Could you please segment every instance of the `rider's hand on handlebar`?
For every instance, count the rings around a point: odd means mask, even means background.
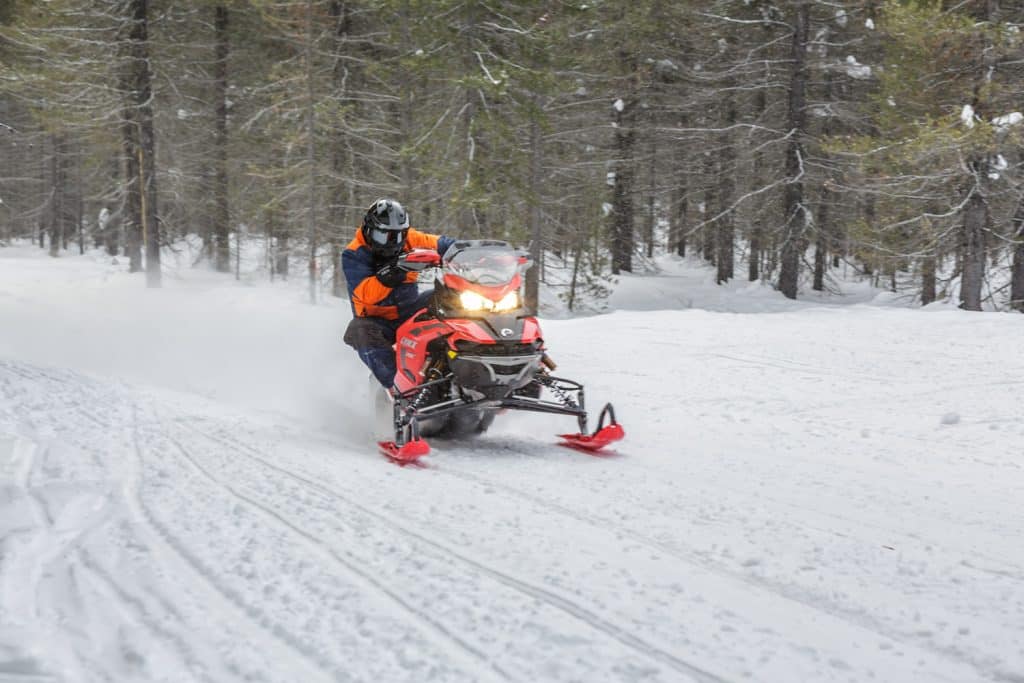
[[[397,258],[384,264],[375,274],[377,279],[385,286],[394,288],[405,282],[408,271],[400,267]]]

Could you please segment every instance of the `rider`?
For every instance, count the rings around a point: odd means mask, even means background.
[[[398,263],[399,255],[411,249],[431,249],[443,254],[454,242],[452,238],[424,233],[409,227],[408,213],[400,203],[392,199],[379,199],[369,207],[353,239],[342,254],[342,267],[347,283],[353,318],[344,335],[344,341],[355,349],[361,359],[385,388],[392,388],[396,367],[394,345],[398,327],[419,310],[426,306],[432,291],[419,292],[416,283],[417,273],[402,269]]]

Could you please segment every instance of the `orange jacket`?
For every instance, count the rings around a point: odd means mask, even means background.
[[[410,272],[404,283],[394,288],[383,285],[374,275],[383,264],[374,260],[371,250],[366,242],[361,229],[357,229],[355,236],[342,254],[342,269],[346,279],[353,315],[357,317],[378,317],[388,320],[396,320],[416,312],[408,309],[414,305],[418,294],[416,283],[418,273]],[[455,241],[451,238],[425,233],[410,228],[403,250],[430,249],[443,253]]]

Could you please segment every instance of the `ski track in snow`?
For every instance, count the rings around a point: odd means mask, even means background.
[[[483,574],[526,596],[559,610],[645,656],[661,661],[678,672],[691,676],[700,681],[719,681],[721,678],[673,655],[665,650],[635,637],[572,600],[488,566],[466,555],[447,545],[440,543],[412,530],[388,517],[353,502],[342,494],[321,484],[272,464],[256,451],[237,442],[232,442],[214,437],[209,437],[242,453],[248,452],[251,458],[271,469],[325,495],[331,499],[353,509],[357,513],[371,517],[393,530],[437,552],[439,557],[454,558]]]
[[[725,571],[713,563],[660,542],[616,524],[610,519],[582,515],[567,507],[551,503],[494,480],[456,469],[445,461],[436,467],[444,476],[452,476],[491,488],[497,488],[544,508],[546,512],[570,517],[596,528],[609,531],[720,575],[728,575],[740,582],[762,589],[826,615],[847,622],[853,626],[892,640],[896,643],[912,650],[917,647],[910,642],[915,634],[898,634],[878,622],[858,613],[844,611],[841,607],[828,605],[828,599],[821,596],[803,595],[785,585]],[[984,662],[971,661],[970,655],[924,643],[920,645],[932,655],[946,660],[954,667],[961,658],[980,668],[985,666]],[[267,462],[264,456],[255,455],[257,460],[286,476],[294,478],[337,499],[345,499],[335,491]],[[710,676],[707,672],[683,662],[675,662],[675,669],[706,678]],[[230,448],[254,452],[239,442],[205,434]],[[538,445],[534,450],[537,457],[550,455],[552,448],[547,445]],[[432,543],[444,553],[460,557],[452,548]],[[584,620],[594,624],[600,624],[599,618],[584,613]],[[621,637],[622,631],[605,621],[602,625],[606,631],[615,630]],[[451,452],[441,451],[444,456],[456,455],[471,449],[461,448]],[[652,648],[642,642],[636,648],[651,654]],[[569,611],[578,615],[582,611],[570,603]],[[485,446],[479,449],[484,457],[492,450]],[[522,582],[505,576],[516,585],[522,586]],[[834,533],[826,529],[818,529],[824,533]],[[398,525],[400,531],[410,533]],[[636,645],[630,638],[627,643]],[[665,656],[654,651],[655,656]],[[814,512],[805,508],[803,512]],[[545,592],[550,599],[551,593]],[[555,595],[556,602],[561,600]],[[632,501],[638,507],[644,507]]]
[[[829,596],[800,591],[789,584],[728,569],[685,546],[661,541],[641,531],[619,525],[609,516],[580,514],[579,510],[555,503],[501,482],[445,466],[444,473],[492,488],[496,488],[557,514],[571,517],[596,528],[611,529],[619,536],[674,558],[701,570],[705,570],[767,592],[829,617],[844,621],[856,628],[865,630],[883,637],[910,649],[920,646],[930,651],[934,655],[955,665],[961,658],[981,670],[989,663],[973,659],[968,653],[935,646],[927,642],[913,644],[913,633],[901,633],[864,613],[846,609],[830,600]],[[802,528],[825,534],[837,533],[822,526],[801,523]],[[1021,580],[1020,574],[1007,572],[1006,576],[1017,581]],[[645,509],[641,501],[634,501],[630,504],[636,509]],[[813,515],[818,511],[807,508],[800,508],[801,513]],[[856,524],[853,520],[842,518],[844,522]],[[857,539],[866,544],[867,538]],[[773,501],[788,505],[784,501]],[[654,516],[658,511],[650,510]]]
[[[446,520],[436,517],[396,519],[388,499],[382,511],[355,499],[330,478],[274,462],[274,455],[231,434],[245,431],[245,424],[225,424],[207,416],[175,413],[173,407],[146,408],[153,399],[130,396],[129,389],[90,389],[90,381],[77,381],[4,363],[2,370],[45,385],[49,408],[79,417],[50,437],[66,445],[80,445],[84,467],[102,468],[84,424],[129,441],[137,461],[122,488],[123,504],[145,528],[128,530],[126,519],[115,526],[123,543],[156,545],[159,564],[177,575],[192,573],[216,600],[218,621],[231,614],[237,629],[295,667],[296,659],[307,666],[303,679],[350,680],[343,658],[332,655],[329,634],[318,633],[316,609],[351,604],[352,597],[331,604],[331,587],[351,582],[365,601],[385,603],[358,610],[361,618],[387,613],[395,622],[379,628],[402,644],[417,643],[415,650],[449,662],[428,675],[441,680],[539,680],[578,676],[581,659],[590,659],[587,680],[626,680],[642,675],[653,680],[731,681],[738,673],[720,669],[707,654],[709,633],[678,637],[686,627],[661,599],[646,604],[647,624],[624,621],[636,617],[601,592],[549,578],[559,567],[542,562],[533,577],[495,565],[492,545],[479,538],[455,543],[465,526],[443,535]],[[557,538],[592,535],[671,558],[689,569],[679,573],[698,585],[699,604],[720,617],[734,642],[778,637],[762,619],[744,623],[739,611],[757,601],[784,605],[788,617],[826,623],[830,641],[837,630],[890,643],[893,671],[915,656],[945,663],[932,680],[980,679],[984,664],[935,647],[809,595],[725,567],[675,541],[667,543],[612,517],[587,512],[525,491],[532,479],[521,472],[518,481],[469,468],[495,450],[531,463],[561,451],[529,441],[497,437],[467,447],[440,443],[434,468],[418,474],[433,477],[429,489],[484,488],[537,509],[531,518],[556,531]],[[208,653],[196,654],[183,630],[163,626],[165,618],[183,618],[147,595],[150,587],[126,587],[85,547],[74,554],[76,571],[88,575],[91,589],[117,607],[121,619],[149,631],[163,650],[147,656],[175,660],[196,680],[216,680],[225,673]],[[276,605],[264,579],[253,581],[258,568],[227,567],[223,562],[229,541],[256,543],[257,533],[274,536],[269,546],[288,550],[289,566],[277,579],[307,581],[296,599],[307,600],[308,621],[287,622],[285,605]],[[530,625],[553,630],[544,637],[562,660],[574,647],[583,650],[571,673],[525,651],[509,656],[507,636]],[[656,575],[617,579],[614,572],[638,572],[632,562],[606,558],[601,578],[616,591],[657,585]],[[488,602],[461,615],[438,611],[431,599],[435,590],[455,592],[456,588]],[[375,545],[401,542],[409,546],[399,562],[354,547],[361,537]],[[362,666],[364,679],[398,680],[399,671]],[[373,468],[387,478],[405,475],[398,469],[372,459]],[[36,491],[30,471],[46,464],[33,458],[22,488]],[[263,522],[234,527],[246,509]],[[74,528],[80,539],[105,518]],[[166,601],[180,598],[162,586],[155,591]],[[578,486],[595,493],[593,482],[581,476]],[[130,645],[123,645],[126,659],[141,658]],[[832,658],[830,667],[848,674],[841,659]],[[226,673],[243,678],[251,674],[241,667]],[[116,419],[98,414],[90,405],[101,406]],[[378,632],[369,641],[388,649]],[[532,529],[530,535],[534,544],[545,529]],[[698,660],[675,653],[704,652]],[[642,501],[628,500],[629,508],[644,508]],[[310,559],[297,562],[302,546]],[[10,397],[11,379],[4,379],[5,393]],[[208,541],[214,548],[197,547],[197,541]],[[210,526],[228,527],[224,536]],[[689,514],[683,507],[670,513]],[[164,619],[152,618],[158,608]],[[261,600],[251,599],[262,588]]]
[[[68,541],[51,553],[24,553],[36,578],[28,578],[5,562],[2,574],[8,591],[24,595],[26,583],[35,586],[33,594],[40,594],[40,576],[51,576],[58,585],[45,593],[58,598],[67,591],[66,600],[54,600],[52,606],[37,597],[30,602],[36,618],[19,621],[44,623],[53,643],[46,653],[26,653],[26,671],[62,679],[57,673],[41,669],[35,657],[60,651],[56,667],[68,673],[68,680],[200,680],[284,680],[301,670],[303,680],[318,680],[318,676],[297,666],[272,643],[262,643],[272,655],[266,658],[259,649],[248,651],[256,641],[251,614],[241,611],[242,618],[225,632],[207,634],[216,641],[210,648],[192,635],[206,623],[231,609],[225,596],[230,595],[148,509],[138,491],[142,472],[134,461],[132,436],[84,406],[118,410],[116,395],[109,391],[94,391],[92,382],[75,383],[51,372],[33,372],[22,367],[0,364],[0,378],[5,370],[29,380],[36,386],[45,383],[46,404],[35,406],[23,399],[18,405],[25,428],[39,427],[30,410],[43,406],[47,413],[62,386],[83,393],[69,398],[61,407],[70,427],[62,429],[43,428],[41,435],[67,452],[60,465],[44,477],[53,482],[25,480],[24,498],[47,500],[60,508],[79,544],[73,548]],[[62,499],[61,490],[74,490],[90,479],[105,492],[99,506],[108,516],[93,525]],[[121,430],[123,439],[108,439],[116,448],[102,452],[95,444],[97,434],[81,428],[90,424],[111,436]],[[289,662],[287,670],[268,677],[263,672],[274,670],[274,656]],[[122,471],[114,473],[104,466],[103,457],[115,459]],[[117,416],[130,426],[132,413],[121,406]],[[52,534],[35,532],[30,544],[37,545]],[[63,623],[72,624],[72,633],[58,638]],[[138,639],[137,630],[148,631],[155,637]],[[94,652],[104,652],[104,661],[92,661]],[[31,638],[19,638],[16,631],[14,642],[31,642]],[[77,607],[77,612],[66,613],[67,604]],[[104,623],[107,618],[118,626],[114,629]],[[111,659],[120,665],[111,671]],[[203,649],[202,662],[195,652]],[[121,514],[115,523],[114,508]],[[95,540],[96,551],[89,550]]]
[[[705,311],[618,314],[602,321],[554,321],[544,330],[567,376],[587,375],[588,399],[613,398],[628,435],[609,457],[595,458],[555,446],[537,435],[565,430],[564,420],[504,415],[489,434],[461,444],[436,440],[426,469],[398,468],[374,454],[354,416],[337,423],[276,411],[296,395],[254,407],[242,384],[221,395],[219,385],[160,369],[152,382],[110,379],[105,355],[95,376],[0,355],[0,681],[388,681],[558,681],[617,682],[823,681],[1024,682],[1024,521],[1019,406],[1019,325],[1005,316],[966,317],[857,308],[805,311],[764,295],[765,315],[743,317]],[[643,357],[632,363],[607,327],[631,328]],[[360,412],[358,393],[342,386],[338,409]],[[243,377],[257,366],[232,368],[214,379]],[[788,358],[792,339],[816,340]],[[178,357],[192,348],[182,332]],[[666,380],[685,384],[666,395]],[[681,291],[664,277],[665,292]]]

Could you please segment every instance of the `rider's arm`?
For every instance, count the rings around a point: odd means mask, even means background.
[[[368,308],[375,307],[391,293],[394,287],[386,285],[377,277],[378,271],[373,265],[372,256],[364,249],[346,249],[342,255],[342,267],[348,288],[349,296],[357,316],[376,315]]]
[[[415,229],[410,229],[407,238],[407,244],[414,249],[431,249],[443,255],[446,250],[456,241],[453,238],[441,235],[437,235],[421,232]]]

